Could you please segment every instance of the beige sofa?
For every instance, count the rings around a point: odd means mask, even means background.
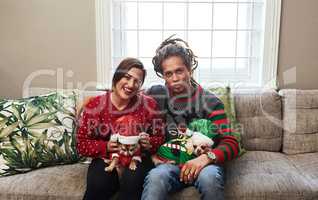
[[[264,91],[247,90],[234,92],[237,117],[242,126],[242,143],[247,152],[239,158],[230,162],[225,165],[226,173],[225,195],[227,199],[235,200],[240,199],[248,200],[263,199],[318,200],[318,90],[307,91],[301,90],[282,90],[278,92],[271,90]],[[51,200],[55,199],[76,200],[82,199],[85,188],[85,182],[88,164],[77,164],[51,167],[37,170],[23,174],[0,178],[0,199],[7,200],[19,199],[28,200]],[[199,199],[199,194],[194,188],[190,187],[178,193],[171,195],[169,199]]]

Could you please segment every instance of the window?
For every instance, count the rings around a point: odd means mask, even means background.
[[[216,82],[251,87],[260,87],[270,83],[271,87],[275,87],[277,64],[277,54],[280,13],[280,0],[160,0],[112,0],[107,3],[97,0],[96,8],[105,13],[105,9],[109,9],[109,16],[104,18],[99,25],[103,27],[108,27],[108,39],[104,46],[108,44],[108,56],[107,61],[109,65],[99,67],[110,77],[120,60],[127,56],[136,57],[142,60],[146,67],[148,75],[145,82],[147,86],[158,83],[162,80],[154,72],[151,60],[154,55],[155,50],[163,40],[173,34],[187,41],[197,56],[199,64],[194,75],[196,80],[203,85],[208,85]],[[109,78],[101,77],[100,82],[109,86]],[[97,22],[97,33],[101,30]]]

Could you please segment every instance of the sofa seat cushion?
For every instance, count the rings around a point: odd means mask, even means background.
[[[200,195],[198,191],[197,191],[195,187],[191,186],[192,187],[188,187],[184,189],[179,192],[174,193],[169,195],[168,200],[193,200],[200,199]]]
[[[300,173],[310,184],[313,191],[314,191],[315,197],[314,199],[318,199],[318,153],[305,153],[307,154],[303,154],[291,155],[287,157],[292,164],[297,168]]]
[[[251,151],[253,152],[248,152],[238,159],[231,162],[226,166],[226,180],[225,191],[226,199],[242,199],[246,200],[263,199],[286,199],[290,200],[309,199],[314,199],[315,193],[312,187],[312,183],[307,179],[287,156],[281,153],[258,151]]]
[[[24,200],[82,200],[86,187],[86,177],[88,166],[88,164],[84,164],[78,163],[79,164],[57,166],[39,169],[25,174],[21,174],[0,178],[0,199],[11,200],[23,199]],[[169,195],[169,200],[189,200],[200,199],[198,191],[193,187],[189,187],[177,193]],[[116,199],[117,193],[112,199]]]
[[[225,195],[227,200],[236,199],[250,200],[259,199],[282,199],[295,200],[318,199],[318,153],[303,154],[286,156],[280,153],[256,151],[249,151],[239,158],[230,162],[226,165],[226,174]],[[19,199],[28,200],[82,200],[86,185],[86,176],[88,165],[79,163],[78,164],[57,166],[40,169],[27,173],[0,178],[0,199],[13,200]],[[190,200],[199,199],[199,194],[194,187],[189,187],[179,192],[170,195],[168,200]]]
[[[86,186],[86,176],[88,165],[79,163],[77,164],[56,166],[39,169],[29,172],[30,173],[16,175],[5,177],[0,177],[0,199],[11,200],[21,199],[26,200],[81,200],[83,196]]]

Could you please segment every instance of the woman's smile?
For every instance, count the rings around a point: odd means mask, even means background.
[[[128,95],[132,94],[134,91],[132,88],[127,87],[123,87],[124,92]]]

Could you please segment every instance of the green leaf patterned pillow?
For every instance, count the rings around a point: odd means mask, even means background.
[[[244,153],[246,151],[242,148],[241,141],[241,132],[240,134],[241,129],[240,124],[237,122],[236,117],[235,107],[234,100],[233,96],[231,92],[231,88],[229,87],[216,87],[214,88],[209,88],[208,90],[214,94],[221,100],[224,105],[224,109],[227,116],[231,123],[231,127],[236,131],[233,134],[237,139],[239,141],[240,149],[239,148],[240,155]]]
[[[27,172],[38,168],[60,164],[67,164],[77,162],[80,158],[76,151],[75,136],[75,125],[76,103],[77,95],[73,93],[72,95],[64,95],[57,92],[46,95],[14,100],[0,100],[0,176],[3,176]]]

